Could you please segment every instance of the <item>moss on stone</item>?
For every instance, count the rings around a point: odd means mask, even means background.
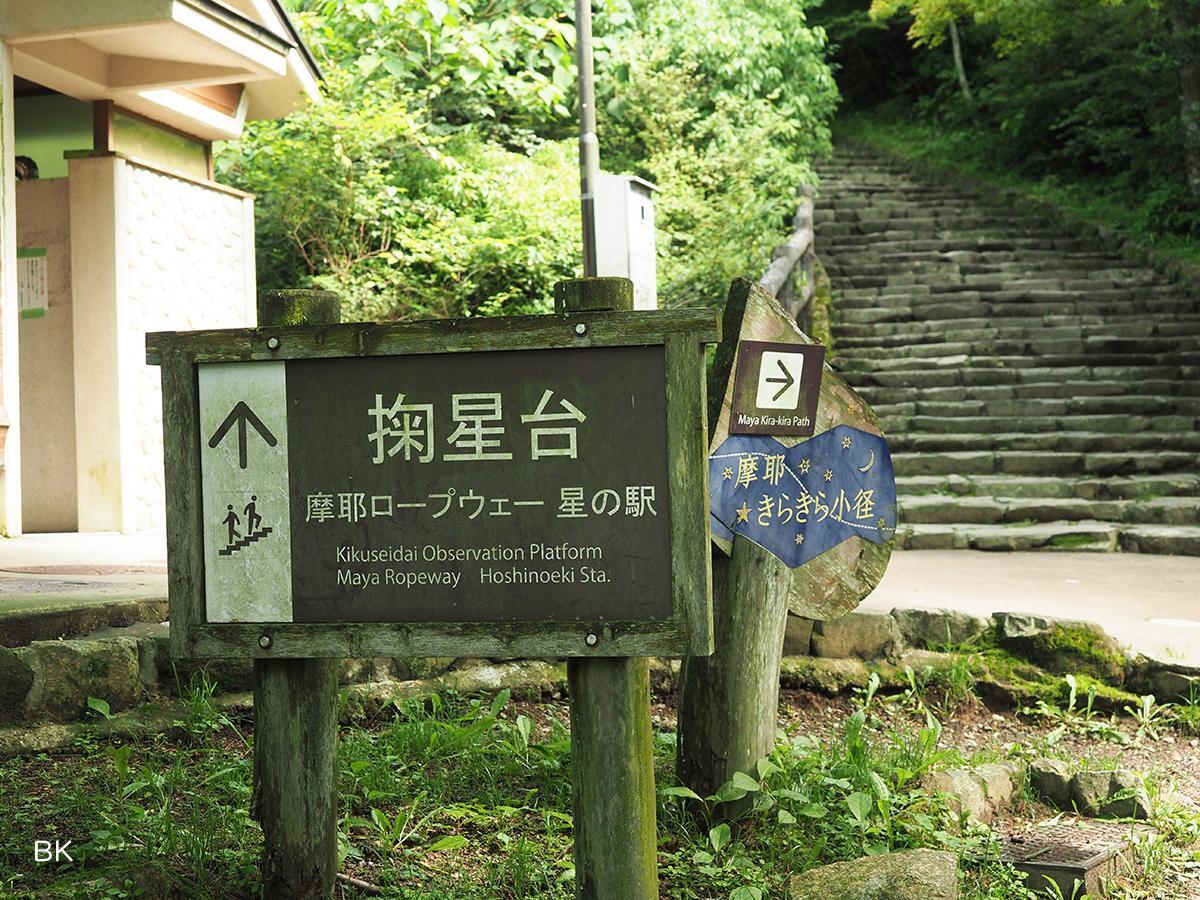
[[[1124,683],[1126,658],[1113,639],[1098,629],[1087,625],[1058,622],[1048,631],[1022,640],[1021,653],[1050,672],[1061,675],[1069,674],[1086,675],[1105,683],[1119,685]]]
[[[1056,548],[1063,549],[1071,549],[1089,546],[1096,542],[1095,536],[1084,534],[1063,534],[1053,536],[1050,540],[1050,545]]]
[[[811,336],[819,343],[825,346],[827,359],[833,357],[836,351],[832,326],[834,299],[831,280],[818,258],[814,265],[814,292],[811,304]]]
[[[801,687],[819,690],[832,695],[853,687],[865,687],[869,680],[869,672],[865,662],[857,659],[835,659],[806,656],[788,656],[781,659],[781,683],[788,687]]]
[[[979,684],[991,688],[993,692],[1015,706],[1041,699],[1053,702],[1064,683],[1061,678],[1053,676],[1026,660],[1016,656],[1001,648],[991,648],[981,654],[985,673],[979,678]]]

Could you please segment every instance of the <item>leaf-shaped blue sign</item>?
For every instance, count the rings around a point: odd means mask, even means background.
[[[788,448],[770,436],[730,436],[710,457],[710,518],[713,535],[731,541],[736,533],[750,539],[795,568],[856,535],[880,544],[892,537],[896,526],[896,492],[890,451],[883,437],[842,425]]]

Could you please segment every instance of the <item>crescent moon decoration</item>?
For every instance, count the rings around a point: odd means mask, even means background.
[[[865,473],[869,471],[873,466],[875,462],[875,452],[872,448],[870,458],[868,462],[864,467],[860,467],[858,471]]]

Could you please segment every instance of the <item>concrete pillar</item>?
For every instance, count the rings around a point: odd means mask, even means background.
[[[71,159],[69,164],[75,385],[75,413],[79,531],[124,531],[122,494],[121,397],[120,392],[119,315],[120,281],[123,274],[119,244],[123,237],[119,212],[123,209],[121,169],[125,164],[121,159],[110,157]]]
[[[10,536],[21,535],[21,476],[19,414],[19,306],[17,293],[16,222],[14,143],[14,100],[11,50],[6,43],[0,42],[0,425],[7,423],[0,473],[0,531]]]

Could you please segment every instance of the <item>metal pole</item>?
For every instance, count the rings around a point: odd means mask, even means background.
[[[580,127],[579,148],[581,176],[581,206],[585,277],[597,275],[597,251],[596,246],[594,188],[599,171],[599,144],[596,132],[595,95],[590,0],[576,0],[577,59],[580,114]]]

